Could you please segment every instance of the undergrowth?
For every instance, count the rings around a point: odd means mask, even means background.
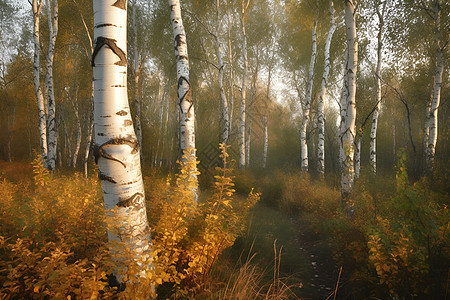
[[[221,145],[223,167],[217,168],[213,192],[210,196],[195,203],[189,191],[193,183],[188,171],[192,167],[185,163],[174,180],[151,177],[145,178],[149,221],[153,236],[152,261],[131,263],[134,254],[125,252],[122,243],[108,243],[106,235],[107,227],[100,185],[97,178],[83,178],[81,174],[66,176],[52,174],[42,167],[38,155],[32,164],[33,179],[14,182],[0,177],[0,299],[39,299],[43,298],[62,299],[92,299],[117,297],[123,299],[147,299],[158,294],[160,298],[191,298],[206,292],[211,271],[224,250],[232,245],[245,228],[249,211],[260,198],[260,194],[252,191],[245,197],[235,197],[232,170],[229,166],[226,146]],[[110,250],[122,252],[120,264],[126,264],[125,273],[120,276],[127,283],[119,289],[108,284],[108,276],[118,269],[117,262],[111,262]],[[142,263],[149,264],[148,272],[142,272]]]

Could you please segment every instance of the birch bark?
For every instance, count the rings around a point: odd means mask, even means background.
[[[220,36],[221,27],[220,12],[220,0],[216,0],[216,30],[215,34],[216,42],[217,53],[218,67],[219,71],[218,78],[219,88],[222,105],[222,119],[223,123],[222,136],[222,144],[227,144],[228,143],[230,127],[228,103],[224,90],[223,82],[224,72],[224,67],[222,47],[222,42]]]
[[[378,46],[377,47],[377,65],[375,74],[377,83],[376,98],[376,106],[373,113],[372,120],[372,124],[370,136],[370,155],[369,159],[371,168],[373,173],[376,174],[376,141],[378,122],[379,113],[381,108],[382,92],[381,72],[382,56],[382,50],[383,44],[382,39],[384,23],[384,17],[385,9],[387,1],[384,1],[380,12],[380,3],[376,7],[376,11],[379,21],[377,39]]]
[[[136,114],[134,120],[135,118],[135,126],[136,126],[135,130],[139,143],[141,150],[142,154],[142,137],[141,114],[141,104],[139,92],[139,82],[141,65],[139,59],[137,36],[136,11],[136,0],[134,0],[132,7],[132,21],[134,36],[133,40],[134,56],[134,95],[133,100],[135,107]]]
[[[195,142],[195,112],[189,76],[189,62],[186,36],[181,14],[181,9],[179,0],[169,0],[169,2],[171,13],[171,20],[174,38],[174,45],[177,68],[178,96],[178,104],[180,112],[180,143],[182,151],[190,151],[182,163],[185,165],[190,165],[193,167],[189,170],[191,180],[193,187],[191,191],[194,198],[197,202],[198,196],[198,191],[197,168]]]
[[[300,134],[301,156],[301,168],[302,172],[308,172],[308,159],[307,132],[307,127],[309,123],[310,115],[310,108],[312,96],[313,80],[314,78],[315,64],[317,53],[317,34],[316,34],[318,22],[318,10],[316,10],[315,18],[312,31],[312,51],[308,75],[308,82],[303,109],[303,116]]]
[[[46,0],[49,31],[49,45],[47,59],[47,71],[45,83],[48,96],[48,110],[47,127],[48,141],[47,139],[48,147],[48,167],[51,171],[55,170],[56,162],[56,125],[55,118],[56,106],[54,93],[53,70],[53,66],[55,47],[58,30],[58,1],[54,0],[53,5],[53,12],[51,8],[50,0]]]
[[[343,98],[341,104],[341,153],[342,157],[341,188],[341,197],[344,210],[350,215],[353,213],[353,204],[349,201],[349,196],[352,190],[354,181],[354,163],[353,159],[354,153],[354,140],[356,132],[355,122],[356,118],[356,81],[357,65],[358,45],[355,20],[356,10],[356,0],[345,0],[345,19],[347,43],[347,48],[346,52],[347,56],[344,77],[345,76]]]
[[[126,55],[127,19],[127,6],[126,0],[93,0],[94,16],[94,36],[95,44],[92,56],[92,62],[94,78],[94,99],[95,139],[94,156],[99,168],[99,176],[102,182],[105,205],[112,228],[108,233],[109,241],[119,241],[131,256],[134,263],[141,265],[142,272],[147,271],[150,266],[151,257],[150,252],[151,240],[145,205],[145,196],[140,164],[140,153],[139,144],[135,134],[127,96],[127,59]],[[118,275],[118,280],[122,282],[121,271],[126,270],[127,266],[121,264],[121,253],[113,249],[112,256],[119,262]]]
[[[229,74],[230,96],[230,101],[229,122],[229,132],[233,131],[232,130],[233,119],[234,103],[234,77],[233,70],[234,72],[233,59],[233,53],[231,41],[231,20],[229,16],[228,31],[228,52]]]
[[[33,0],[32,5],[34,25],[33,31],[34,45],[33,72],[35,92],[37,101],[39,121],[38,130],[39,128],[40,144],[40,149],[41,159],[45,168],[47,168],[47,158],[48,152],[47,145],[46,108],[45,109],[44,99],[40,83],[40,35],[39,31],[40,19],[40,10],[42,6],[42,0]]]
[[[242,44],[243,71],[242,79],[241,96],[240,111],[239,134],[239,151],[240,155],[239,162],[239,168],[242,169],[246,167],[246,104],[246,92],[248,63],[247,54],[247,38],[246,33],[245,22],[246,12],[250,2],[250,0],[241,0],[241,22],[243,39]]]
[[[441,23],[440,25],[441,17],[441,13],[442,9],[440,0],[434,0],[432,9],[434,14],[435,27],[434,44],[436,52],[436,67],[433,88],[433,96],[431,100],[431,104],[429,106],[429,128],[428,141],[426,151],[426,165],[428,174],[432,174],[434,166],[435,151],[438,134],[438,111],[440,103],[440,97],[444,65],[444,50],[441,46]]]
[[[331,26],[328,33],[325,45],[324,54],[324,69],[322,77],[321,86],[321,91],[319,96],[318,107],[318,172],[321,178],[324,178],[325,168],[325,123],[324,106],[327,99],[327,91],[328,79],[331,65],[330,64],[330,48],[332,39],[335,31],[337,27],[333,0],[329,0],[329,11],[331,22]]]

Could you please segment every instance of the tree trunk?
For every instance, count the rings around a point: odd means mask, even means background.
[[[233,54],[231,40],[231,24],[230,26],[231,21],[229,19],[228,30],[228,51],[229,73],[230,97],[230,102],[229,123],[229,132],[233,131],[232,130],[233,119],[234,103],[234,80],[233,73],[234,69],[233,64]]]
[[[81,122],[78,107],[78,90],[77,67],[78,67],[76,58],[75,56],[74,70],[75,74],[74,75],[74,95],[68,95],[72,103],[72,106],[74,110],[74,114],[76,123],[77,132],[76,141],[72,157],[72,166],[75,170],[76,168],[78,155],[81,147],[81,137],[82,133]]]
[[[355,166],[354,165],[355,173],[355,179],[357,179],[360,177],[360,173],[361,155],[361,145],[363,137],[363,136],[362,132],[361,135],[357,135],[357,140],[355,144],[355,152],[354,156]]]
[[[54,93],[53,72],[53,66],[55,46],[58,30],[58,1],[54,0],[53,7],[53,13],[50,4],[50,0],[46,0],[47,11],[49,31],[49,43],[47,59],[46,89],[48,93],[48,112],[47,127],[48,141],[47,139],[48,147],[48,169],[52,171],[55,170],[56,165],[56,142],[55,138],[56,134],[56,125],[55,118],[56,106]]]
[[[40,83],[40,35],[39,31],[40,19],[40,11],[42,3],[40,0],[33,0],[32,4],[34,24],[33,36],[34,38],[34,48],[33,71],[35,92],[36,96],[38,109],[39,123],[40,149],[41,159],[45,168],[47,168],[47,157],[48,153],[47,144],[47,121],[46,111],[43,94]]]
[[[228,107],[228,102],[224,90],[223,82],[224,72],[224,68],[222,47],[222,43],[220,37],[221,26],[220,13],[219,8],[220,10],[220,0],[216,0],[216,30],[215,34],[216,42],[217,53],[218,67],[219,71],[218,78],[219,88],[222,105],[222,144],[227,144],[228,143],[230,127]]]
[[[301,157],[301,168],[302,172],[308,172],[308,158],[307,135],[307,127],[309,123],[310,115],[310,108],[312,96],[312,92],[314,75],[315,64],[317,52],[317,36],[316,32],[318,23],[318,8],[316,11],[314,23],[312,30],[312,51],[308,75],[308,82],[303,109],[303,116],[301,128],[300,133]]]
[[[239,151],[240,155],[239,162],[239,168],[241,169],[245,168],[247,164],[246,161],[246,99],[247,71],[248,67],[247,50],[247,39],[245,25],[245,19],[246,11],[248,7],[250,0],[241,0],[241,20],[243,40],[242,45],[243,71],[242,80],[241,95],[240,112],[239,135]]]
[[[321,91],[319,96],[318,107],[318,172],[320,177],[324,179],[325,167],[325,121],[324,108],[325,102],[327,98],[327,92],[328,78],[330,70],[330,49],[332,38],[337,27],[336,22],[334,6],[333,0],[329,0],[329,11],[331,22],[331,26],[328,33],[325,46],[324,55],[324,69],[322,77],[321,86]]]
[[[146,210],[144,189],[140,164],[140,150],[138,141],[135,134],[127,97],[127,50],[126,46],[127,31],[127,9],[126,0],[94,0],[94,35],[95,45],[92,57],[92,62],[94,78],[94,99],[95,141],[94,154],[99,170],[99,177],[102,182],[105,205],[105,209],[114,213],[107,213],[113,229],[107,233],[110,241],[119,241],[123,247],[128,248],[124,252],[129,253],[131,261],[141,266],[141,271],[145,272],[150,266],[150,250],[151,240]],[[124,255],[116,249],[112,249],[112,257],[119,262],[118,275],[127,267],[122,261]],[[124,280],[123,276],[118,276],[119,282]]]
[[[189,63],[186,36],[181,15],[180,0],[169,0],[171,12],[171,20],[174,38],[175,52],[177,67],[178,97],[178,106],[180,110],[180,143],[182,151],[188,151],[185,158],[181,159],[184,165],[189,165],[189,173],[193,184],[191,192],[196,202],[198,198],[198,191],[197,168],[195,142],[195,112],[189,76]]]
[[[426,165],[427,173],[431,176],[434,166],[435,152],[438,135],[438,111],[440,103],[440,97],[443,73],[444,65],[444,59],[443,55],[444,50],[441,46],[440,34],[441,30],[440,26],[441,6],[440,0],[434,0],[433,7],[435,26],[435,30],[434,43],[436,51],[436,67],[433,86],[433,96],[431,100],[431,104],[429,106],[429,133],[426,151]]]
[[[86,179],[88,175],[88,160],[93,140],[94,120],[93,112],[94,102],[94,83],[92,80],[91,87],[91,107],[89,111],[88,117],[89,121],[89,126],[87,130],[86,139],[86,143],[84,161],[84,175]]]
[[[133,100],[135,107],[135,129],[136,135],[138,139],[141,151],[141,159],[142,157],[142,137],[141,114],[141,105],[139,91],[139,82],[141,65],[139,59],[137,36],[136,11],[136,0],[134,0],[132,7],[132,20],[134,36],[133,42],[134,54],[134,93]]]
[[[384,22],[384,14],[387,1],[383,1],[382,8],[380,13],[380,4],[376,5],[376,10],[379,20],[377,40],[378,41],[377,52],[377,62],[376,73],[377,87],[376,106],[373,113],[372,120],[372,124],[370,136],[370,155],[369,159],[371,168],[373,173],[376,174],[376,140],[379,114],[381,107],[382,92],[381,90],[382,86],[381,77],[382,53],[382,49],[383,45],[382,42],[382,38]]]
[[[354,151],[354,140],[356,132],[355,122],[356,118],[356,81],[357,65],[358,45],[356,31],[355,14],[356,0],[345,0],[345,19],[347,43],[347,48],[346,52],[347,56],[344,77],[345,76],[343,97],[341,104],[341,157],[342,161],[341,184],[341,194],[342,204],[344,209],[348,215],[353,215],[353,204],[348,200],[353,187],[354,179],[354,163],[353,159]]]
[[[264,137],[263,156],[263,160],[262,167],[265,168],[266,168],[267,163],[268,145],[269,141],[268,134],[268,117],[266,116],[263,117],[264,133]]]

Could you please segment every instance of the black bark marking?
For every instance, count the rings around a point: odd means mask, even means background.
[[[113,157],[107,153],[105,153],[104,148],[111,145],[127,145],[131,147],[132,149],[131,154],[134,154],[138,152],[139,148],[139,143],[137,139],[133,138],[116,138],[110,140],[99,146],[100,145],[95,145],[94,148],[94,152],[95,162],[98,163],[98,158],[102,157],[116,161],[120,163],[126,168],[126,165],[121,161],[116,158]]]
[[[179,87],[183,85],[183,81],[187,83],[188,85],[189,86],[187,91],[180,97],[178,94],[179,100],[180,111],[183,113],[185,113],[182,108],[182,102],[186,99],[190,104],[190,105],[186,113],[188,113],[193,105],[193,102],[191,97],[189,97],[189,96],[191,92],[190,82],[183,76],[181,76],[178,81],[178,89],[179,91]],[[185,97],[188,96],[187,98]]]
[[[114,64],[121,66],[127,66],[127,60],[125,52],[120,48],[116,45],[116,40],[104,37],[98,37],[95,42],[95,47],[92,56],[91,63],[92,67],[96,66],[94,61],[96,56],[100,50],[103,46],[104,45],[108,46],[120,59],[120,61],[119,61]]]
[[[114,6],[121,9],[126,10],[126,0],[118,0],[112,5]]]
[[[117,112],[116,115],[123,116],[127,115],[128,113],[124,110],[120,110],[122,111]]]
[[[115,184],[116,183],[117,183],[112,177],[108,176],[101,172],[99,172],[99,179],[101,180],[105,180]]]
[[[110,26],[117,27],[117,25],[109,23],[101,23],[103,24],[99,24],[94,27],[97,28],[98,28]]]
[[[145,196],[141,193],[139,192],[134,194],[130,197],[125,199],[118,200],[120,201],[116,204],[116,206],[121,207],[128,207],[132,206],[136,208],[141,208],[143,204],[141,200]]]

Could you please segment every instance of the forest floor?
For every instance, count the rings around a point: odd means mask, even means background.
[[[318,236],[310,232],[305,232],[307,226],[301,216],[295,218],[287,215],[282,212],[263,203],[261,203],[254,208],[247,235],[233,248],[251,249],[255,255],[255,262],[260,266],[266,266],[267,281],[273,280],[273,269],[278,266],[275,262],[275,249],[277,249],[276,257],[280,259],[279,268],[279,277],[281,281],[288,285],[294,294],[292,299],[332,299],[339,273],[339,267],[335,265],[332,256],[332,252],[328,245]],[[281,252],[281,260],[279,256]]]

